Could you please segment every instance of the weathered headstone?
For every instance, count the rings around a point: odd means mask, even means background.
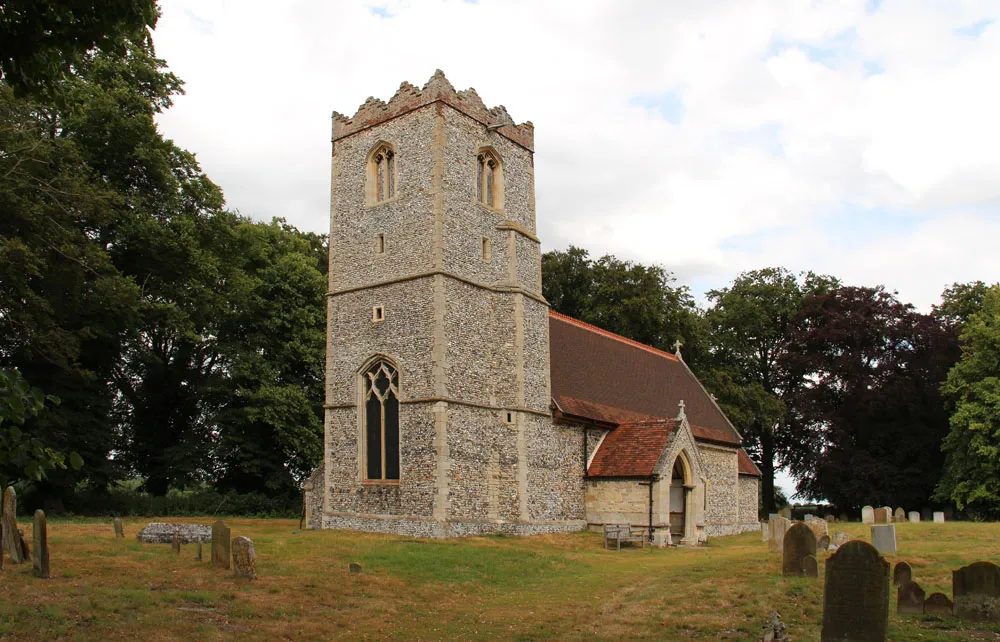
[[[903,614],[919,615],[924,613],[925,592],[916,582],[908,580],[900,585],[897,594],[897,614]]]
[[[810,513],[806,513],[804,517],[803,521],[807,522],[814,519],[817,519],[816,516]]]
[[[212,525],[212,548],[211,552],[213,565],[221,568],[230,569],[230,530],[220,519]]]
[[[802,575],[806,577],[818,577],[818,561],[816,555],[808,555],[802,559]]]
[[[920,512],[916,511],[910,511],[908,516],[909,522],[914,523],[919,523],[921,520]]]
[[[113,524],[116,538],[124,538],[124,532],[122,519],[119,517],[115,517],[113,520]]]
[[[799,576],[805,574],[804,559],[808,556],[816,557],[817,545],[816,538],[811,529],[802,523],[796,523],[791,526],[786,533],[783,542],[783,559],[782,570],[784,576]]]
[[[25,562],[31,558],[31,548],[28,543],[27,539],[25,537],[23,529],[18,529],[18,539],[20,543],[22,554],[22,558]]]
[[[32,557],[33,563],[33,571],[36,576],[43,579],[49,579],[50,575],[49,552],[47,544],[47,525],[45,513],[40,509],[35,511],[33,523],[33,543],[34,553]]]
[[[787,531],[791,526],[791,522],[783,517],[779,516],[769,520],[769,551],[781,551],[783,546],[784,538]]]
[[[25,561],[24,553],[16,522],[16,493],[13,487],[7,487],[3,493],[1,522],[2,520],[2,546],[9,556],[12,563],[19,564]]]
[[[888,506],[882,506],[886,516],[886,523],[892,523],[894,514],[892,507]]]
[[[937,511],[933,513],[933,523],[945,523],[945,516],[944,512]]]
[[[891,512],[884,507],[874,508],[874,524],[885,524],[890,523],[891,519]]]
[[[893,585],[901,586],[912,579],[912,570],[909,564],[904,561],[899,561],[893,568]]]
[[[196,557],[195,556],[196,561],[201,562],[203,558],[203,554],[202,543],[203,542],[197,542]]]
[[[773,611],[768,614],[762,627],[762,634],[760,640],[768,642],[789,642],[785,627],[778,612]]]
[[[827,535],[823,535],[818,539],[817,544],[817,549],[825,551],[830,549],[831,542],[831,538]]]
[[[908,521],[906,513],[902,507],[896,507],[894,514],[894,522],[900,523]]]
[[[924,614],[935,615],[944,615],[949,616],[953,615],[953,604],[949,598],[940,592],[936,592],[927,597],[924,602]]]
[[[171,543],[172,548],[173,552],[179,554],[181,549],[181,539],[179,534],[174,534]]]
[[[956,616],[964,619],[987,620],[995,621],[1000,620],[1000,567],[990,562],[976,562],[952,572],[953,588],[952,594],[953,611]]]
[[[863,524],[871,524],[875,523],[874,510],[871,506],[862,506],[861,517]]]
[[[821,537],[829,535],[828,525],[826,521],[817,519],[813,519],[805,522],[805,523],[813,533],[818,542]]]
[[[824,516],[824,520],[828,523],[832,523],[836,522],[836,518],[833,514],[828,514]]]
[[[362,565],[353,562],[349,564],[349,572],[353,574],[358,574],[362,572]]]
[[[232,562],[235,575],[239,577],[244,577],[252,580],[257,577],[256,570],[256,559],[253,541],[243,535],[232,540]]]
[[[872,545],[881,553],[895,553],[897,549],[895,529],[895,524],[876,524],[871,526],[871,535]]]
[[[792,518],[792,511],[791,507],[787,507],[780,510],[779,514],[786,519],[791,520]]]
[[[826,560],[823,621],[821,638],[822,642],[885,642],[887,638],[889,607],[889,563],[868,543],[852,539]]]
[[[759,523],[761,524],[762,542],[767,542],[769,539],[769,531],[768,522],[762,521]]]
[[[844,545],[851,539],[849,535],[842,531],[837,531],[831,538],[831,544],[839,547]]]

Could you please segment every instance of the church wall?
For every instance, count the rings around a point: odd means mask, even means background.
[[[590,479],[586,481],[586,519],[589,525],[616,524],[629,524],[637,526],[649,526],[649,487],[640,484],[639,480]],[[654,526],[663,526],[662,520],[657,520],[654,514]]]
[[[759,485],[760,481],[758,477],[747,475],[739,475],[739,519],[742,525],[756,525],[759,529]]]
[[[705,531],[710,536],[718,536],[735,534],[759,528],[756,510],[756,495],[753,501],[753,515],[748,517],[740,510],[745,504],[744,493],[747,487],[741,483],[738,473],[737,450],[701,444],[702,457],[705,465],[709,482],[705,518]]]
[[[524,346],[524,407],[550,414],[551,399],[550,378],[548,306],[526,296],[522,297]]]
[[[526,481],[528,492],[528,512],[531,520],[584,520],[585,514],[583,444],[583,430],[572,426],[553,424],[551,418],[523,412],[528,465],[528,476]],[[583,529],[584,523],[580,522],[578,527]]]
[[[512,521],[519,519],[520,509],[517,479],[518,454],[517,449],[517,424],[505,424],[505,411],[452,405],[448,412],[449,470],[448,484],[449,498],[449,519],[496,519]]]

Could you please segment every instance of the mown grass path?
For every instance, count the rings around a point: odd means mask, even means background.
[[[600,535],[588,533],[525,538],[499,537],[436,541],[331,531],[294,533],[296,521],[227,519],[233,533],[254,539],[260,579],[249,583],[210,565],[207,545],[204,562],[195,562],[195,545],[184,546],[178,556],[166,545],[140,545],[133,537],[148,520],[126,520],[126,540],[116,540],[110,520],[51,520],[49,524],[52,580],[34,579],[30,564],[8,565],[0,577],[0,639],[21,640],[313,640],[345,638],[355,640],[758,640],[763,615],[779,610],[794,641],[819,640],[825,553],[820,553],[820,580],[780,577],[780,555],[768,552],[758,533],[715,539],[706,548],[603,551]],[[980,559],[1000,562],[1000,524],[897,524],[898,553],[888,561],[907,560],[924,591],[951,593],[951,570]],[[896,616],[894,598],[890,613],[890,640],[1000,640],[1000,627],[927,617]],[[860,524],[830,525],[866,540],[868,529]],[[356,576],[348,573],[349,562],[361,563],[365,572]],[[30,542],[30,522],[22,525]]]

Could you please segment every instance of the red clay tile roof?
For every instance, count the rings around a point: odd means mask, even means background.
[[[761,473],[759,469],[742,448],[738,449],[738,474],[744,475],[761,476]]]
[[[669,437],[678,426],[677,420],[661,420],[649,422],[623,423],[607,434],[594,456],[588,471],[588,477],[648,477],[653,474],[657,462],[666,445]]]
[[[549,317],[552,398],[565,414],[601,422],[617,423],[654,418],[675,418],[678,413],[678,401],[684,400],[686,414],[695,439],[739,446],[741,440],[726,418],[686,366],[677,356],[637,342],[550,310]]]

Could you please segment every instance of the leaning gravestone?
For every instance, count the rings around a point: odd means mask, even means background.
[[[901,584],[897,592],[897,614],[919,615],[924,613],[925,594],[924,590],[915,582],[911,581],[907,581]]]
[[[897,549],[895,530],[895,524],[876,524],[871,526],[871,533],[872,545],[881,553],[895,553]]]
[[[784,576],[802,576],[806,574],[804,564],[805,558],[809,556],[816,557],[817,549],[816,538],[811,529],[801,523],[796,523],[789,528],[784,537],[783,544],[783,559],[782,570]]]
[[[221,568],[230,569],[230,530],[220,519],[212,525],[212,548],[211,552],[213,565]]]
[[[909,522],[914,523],[919,523],[921,520],[920,513],[917,511],[910,511],[908,515]]]
[[[884,507],[881,507],[874,509],[874,524],[888,524],[891,520],[891,512]]]
[[[784,517],[778,516],[769,521],[769,551],[781,551],[782,549],[785,535],[792,523]]]
[[[244,577],[252,580],[257,577],[256,570],[256,561],[255,552],[252,540],[243,536],[232,539],[232,562],[235,575],[239,577]]]
[[[842,546],[847,543],[851,539],[849,535],[842,531],[838,531],[834,533],[831,539],[831,544],[838,547]]]
[[[817,544],[817,549],[825,551],[829,550],[831,542],[829,535],[824,535],[818,539]]]
[[[2,546],[11,558],[12,563],[19,564],[25,561],[24,552],[16,521],[16,493],[13,487],[7,487],[3,493],[1,522],[2,520]]]
[[[927,597],[924,603],[923,613],[930,615],[938,615],[953,616],[953,604],[949,598],[942,593],[936,592]]]
[[[115,517],[113,520],[113,524],[116,538],[124,538],[124,532],[122,520],[120,517]]]
[[[897,507],[894,513],[894,522],[904,522],[908,521],[906,513],[902,507]]]
[[[999,621],[1000,617],[1000,567],[990,562],[977,562],[953,571],[953,611],[956,616],[965,619]]]
[[[824,607],[821,640],[825,642],[885,642],[887,638],[889,607],[889,565],[873,546],[860,540],[851,540],[827,559],[824,592]]]
[[[34,553],[32,557],[33,563],[33,571],[36,576],[43,579],[49,579],[50,575],[49,554],[47,543],[47,526],[45,513],[40,509],[35,511],[33,525],[33,543]]]
[[[870,506],[863,506],[861,513],[861,519],[864,524],[871,524],[875,523],[874,509]]]
[[[899,561],[893,568],[893,585],[901,586],[912,579],[912,570],[909,564],[904,561]]]
[[[933,523],[945,523],[945,516],[944,512],[933,512]]]

